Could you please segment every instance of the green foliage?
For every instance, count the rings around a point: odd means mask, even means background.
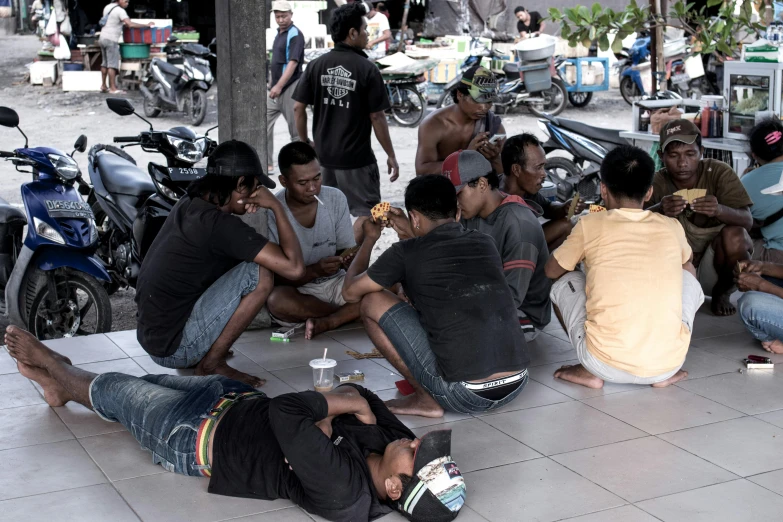
[[[635,0],[631,0],[625,9],[619,12],[596,3],[589,7],[582,5],[566,9],[549,8],[548,19],[562,27],[561,36],[569,41],[569,45],[576,46],[579,42],[588,47],[592,41],[596,41],[600,49],[605,51],[610,48],[610,34],[617,33],[611,45],[612,51],[621,51],[623,38],[642,29],[652,30],[656,26],[673,27],[684,29],[687,35],[693,38],[693,50],[697,53],[712,53],[717,51],[725,55],[734,55],[739,53],[739,37],[764,29],[759,23],[751,21],[752,10],[749,0],[708,0],[707,5],[713,7],[720,5],[718,17],[706,17],[704,6],[697,11],[694,3],[681,0],[671,4],[668,13],[656,16],[652,14],[649,5],[639,6]],[[735,6],[740,5],[739,14],[735,15]]]

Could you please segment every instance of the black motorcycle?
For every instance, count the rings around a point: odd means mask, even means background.
[[[109,293],[126,286],[135,287],[141,263],[174,205],[183,197],[190,182],[205,175],[206,169],[193,166],[213,152],[218,144],[207,135],[199,136],[186,127],[176,127],[166,131],[155,131],[151,124],[139,116],[129,101],[119,98],[108,98],[106,102],[112,111],[121,116],[135,115],[149,124],[151,129],[134,136],[113,138],[115,143],[125,143],[121,148],[109,145],[95,145],[89,152],[89,173],[93,186],[93,191],[88,199],[97,221],[100,246],[97,255],[107,266],[112,279]],[[136,161],[122,149],[129,146],[140,146],[144,151],[162,153],[167,161],[165,166],[150,162],[147,173],[136,166]]]
[[[215,56],[208,48],[196,43],[179,43],[176,37],[171,36],[165,49],[167,57],[166,61],[155,57],[150,64],[147,76],[143,79],[140,89],[144,95],[144,112],[147,117],[157,117],[162,110],[167,110],[187,113],[193,126],[201,125],[206,115],[208,106],[207,93],[214,81],[209,59]]]

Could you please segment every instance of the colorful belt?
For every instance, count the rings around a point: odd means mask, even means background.
[[[251,392],[239,393],[231,392],[222,396],[214,407],[210,411],[208,415],[202,422],[197,433],[196,446],[196,462],[203,476],[211,477],[211,464],[209,461],[208,450],[210,437],[219,421],[226,412],[236,403],[242,400],[255,397],[265,397],[266,395],[262,392]]]

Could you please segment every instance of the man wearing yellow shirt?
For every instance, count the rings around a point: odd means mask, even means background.
[[[564,243],[550,257],[545,270],[548,277],[556,280],[550,294],[557,314],[577,352],[580,364],[563,367],[554,373],[555,377],[593,388],[601,388],[605,382],[645,384],[662,388],[687,377],[687,372],[680,370],[687,354],[695,314],[705,298],[692,263],[692,252],[679,221],[642,209],[652,195],[654,163],[647,153],[635,147],[625,146],[609,152],[601,167],[601,193],[607,210],[582,217]],[[574,269],[584,260],[585,273]]]

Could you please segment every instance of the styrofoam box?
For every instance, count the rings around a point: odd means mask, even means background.
[[[51,78],[53,83],[56,80],[57,70],[56,66],[58,62],[54,61],[39,61],[33,63],[30,67],[30,81],[32,85],[42,85],[45,78]]]
[[[64,91],[100,91],[102,83],[101,71],[64,71],[62,75],[62,87]]]

